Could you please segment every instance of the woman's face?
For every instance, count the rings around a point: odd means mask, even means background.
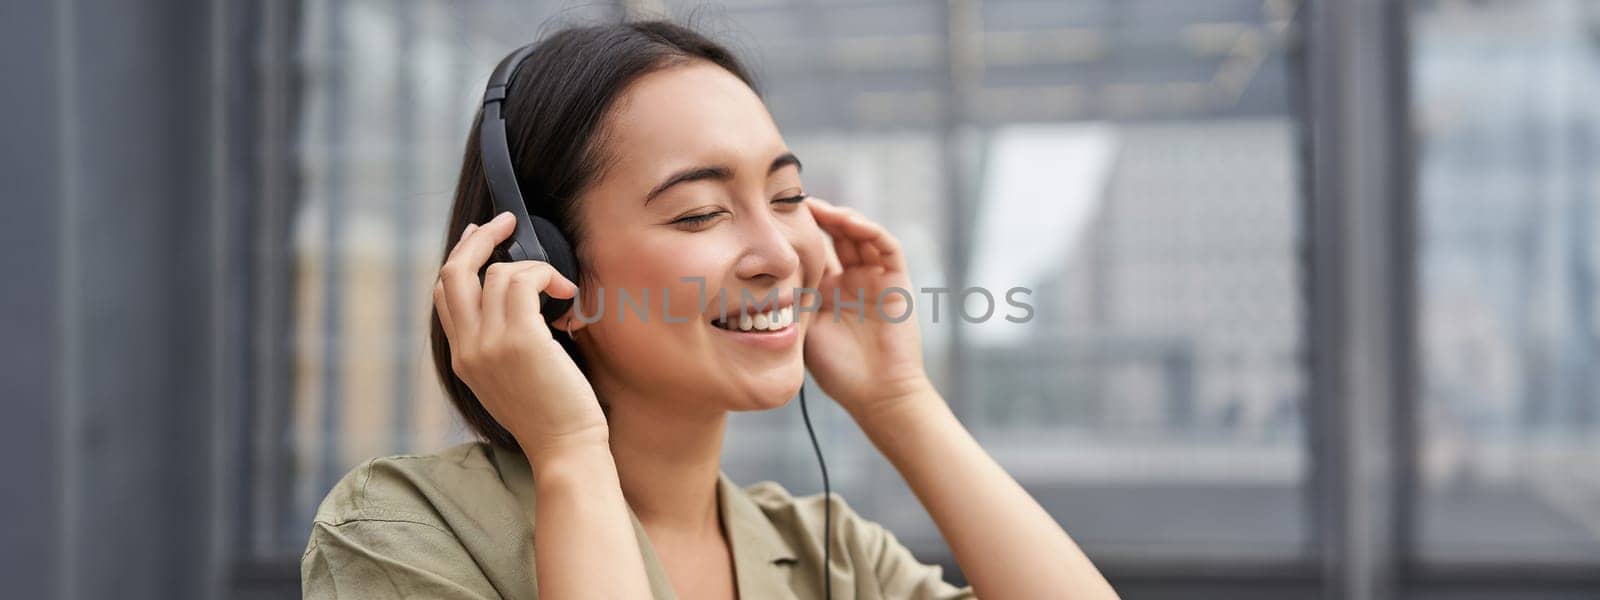
[[[616,396],[660,399],[672,405],[656,408],[715,411],[765,409],[783,405],[803,382],[802,344],[807,325],[818,315],[788,308],[789,319],[765,330],[738,331],[742,298],[776,298],[780,307],[792,305],[796,288],[817,288],[826,264],[827,239],[804,204],[800,170],[759,96],[733,74],[708,62],[697,61],[651,73],[634,82],[611,108],[602,145],[612,159],[596,183],[580,198],[578,218],[584,231],[580,257],[589,278],[583,283],[585,321],[573,321],[602,399],[614,402]],[[758,326],[766,311],[750,307],[751,322]],[[727,322],[721,323],[720,291],[726,299]],[[604,295],[604,314],[594,321],[600,294]],[[816,297],[801,297],[801,302],[815,305]],[[618,302],[624,292],[631,302]]]

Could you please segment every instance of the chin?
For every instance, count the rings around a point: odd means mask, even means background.
[[[750,382],[731,396],[734,400],[728,403],[728,410],[733,411],[760,411],[776,409],[784,406],[797,395],[804,380],[804,372],[801,366],[793,376],[786,376],[759,382]]]
[[[791,400],[792,396],[785,396],[773,395],[768,397],[749,399],[729,408],[730,411],[737,412],[755,412],[771,410],[784,406]]]
[[[793,358],[759,368],[741,368],[737,370],[723,371],[723,377],[707,390],[707,394],[724,398],[722,405],[731,411],[762,411],[781,408],[800,393],[800,388],[805,380],[805,362],[798,354]]]

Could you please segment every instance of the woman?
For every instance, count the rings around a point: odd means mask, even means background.
[[[500,247],[516,227],[509,214],[493,215],[475,132],[469,140],[450,223],[451,240],[434,292],[433,357],[446,390],[467,424],[484,440],[432,455],[382,458],[355,469],[333,489],[319,510],[301,567],[307,597],[554,598],[818,598],[826,587],[837,598],[1102,598],[1116,595],[1061,527],[974,441],[925,377],[916,319],[893,320],[910,308],[898,294],[877,306],[881,289],[912,289],[901,248],[890,233],[854,212],[805,195],[799,161],[791,154],[742,65],[725,49],[686,29],[661,21],[565,29],[543,40],[510,83],[504,110],[519,184],[530,212],[552,220],[577,250],[581,286],[539,261],[506,262]],[[855,514],[839,497],[794,497],[774,483],[734,486],[718,468],[727,412],[779,408],[800,390],[806,368],[897,468],[935,521],[972,585],[961,590],[942,581],[940,568],[922,565],[889,532]],[[616,304],[619,294],[642,295],[657,297],[642,318]],[[561,314],[541,314],[539,293],[580,302]],[[798,310],[790,291],[819,290],[820,311]],[[745,298],[780,298],[777,309],[746,304]],[[822,540],[830,539],[831,568],[824,570]],[[833,517],[828,539],[822,532],[825,511]]]

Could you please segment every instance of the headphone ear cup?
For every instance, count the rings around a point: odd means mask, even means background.
[[[539,216],[530,216],[530,220],[540,243],[549,261],[556,271],[574,283],[578,283],[578,268],[576,256],[568,240],[552,222]],[[549,322],[566,313],[573,303],[572,299],[551,298],[541,292],[541,312]]]

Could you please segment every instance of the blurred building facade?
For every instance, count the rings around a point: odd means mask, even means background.
[[[1600,553],[1600,455],[1595,444],[1600,427],[1600,287],[1600,186],[1596,103],[1600,7],[1591,2],[1430,3],[1415,22],[1414,53],[1418,129],[1424,142],[1418,163],[1423,369],[1425,374],[1422,459],[1423,547],[1429,555],[1460,560],[1494,560],[1508,555],[1572,562]]]
[[[820,15],[800,4],[623,5],[632,15],[667,14],[721,33],[750,61],[790,145],[807,161],[807,189],[884,221],[906,241],[919,287],[1035,288],[1038,322],[966,324],[952,312],[923,323],[936,376],[970,426],[1006,464],[1064,514],[1071,498],[1091,498],[1072,512],[1194,510],[1179,544],[1171,526],[1138,532],[1117,519],[1088,519],[1074,534],[1126,554],[1209,554],[1225,541],[1235,554],[1266,556],[1302,553],[1307,537],[1301,522],[1303,365],[1297,359],[1300,324],[1293,135],[1285,47],[1295,8],[1291,3],[1206,2],[1184,6],[997,2],[957,5],[887,2],[836,5]],[[465,438],[436,385],[425,347],[426,285],[442,254],[442,223],[484,68],[509,49],[557,26],[615,16],[613,7],[554,4],[529,10],[492,4],[326,2],[305,3],[295,67],[303,74],[295,158],[300,183],[291,218],[293,314],[290,482],[263,549],[293,549],[320,495],[349,467],[372,456],[438,447]],[[927,516],[891,511],[911,494],[842,413],[824,410],[826,441],[840,486],[865,514],[884,522],[929,557],[949,556]],[[777,479],[797,490],[815,488],[815,469],[792,410],[734,419],[725,466],[742,480]],[[1260,510],[1246,515],[1201,500],[1219,492],[1257,500]],[[1274,527],[1251,527],[1265,512]]]

